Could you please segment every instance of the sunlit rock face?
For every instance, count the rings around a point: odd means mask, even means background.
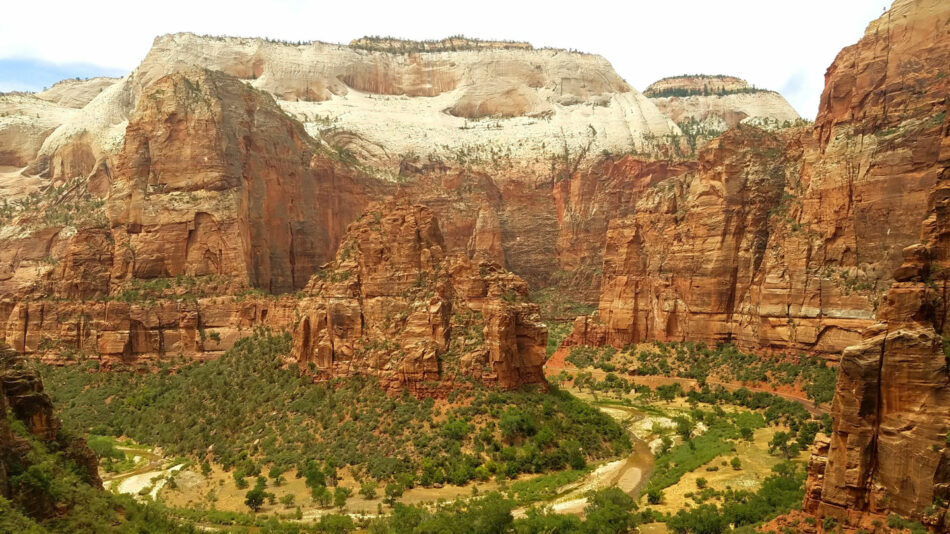
[[[295,330],[293,356],[304,371],[308,370],[320,379],[357,373],[377,376],[384,388],[397,391],[407,388],[417,394],[443,394],[467,376],[508,390],[527,384],[545,384],[542,371],[548,331],[540,321],[537,305],[526,302],[527,286],[524,281],[487,260],[471,260],[463,254],[447,255],[438,222],[431,209],[401,201],[370,205],[367,213],[351,226],[335,260],[313,278],[300,305],[303,315]]]
[[[619,345],[648,339],[730,341],[749,349],[812,352],[836,359],[844,348],[861,341],[863,330],[872,324],[901,260],[901,249],[919,241],[920,221],[928,216],[928,200],[946,164],[941,153],[944,146],[946,32],[934,34],[933,21],[945,7],[935,2],[899,2],[886,16],[871,24],[863,41],[842,51],[830,69],[816,125],[767,133],[757,128],[738,128],[713,141],[699,153],[699,167],[661,185],[639,201],[632,215],[611,221],[607,237],[598,317],[582,320],[569,344],[600,340]]]
[[[858,257],[895,257],[895,222],[906,220],[907,232],[917,218],[915,237],[892,264],[891,280],[874,324],[863,331],[862,338],[843,352],[833,408],[834,433],[811,462],[804,510],[851,521],[864,512],[898,514],[915,517],[942,532],[947,530],[946,503],[950,494],[950,452],[946,441],[950,422],[950,375],[942,341],[948,332],[946,291],[950,226],[947,218],[950,172],[950,132],[947,67],[950,62],[950,37],[944,24],[950,17],[950,7],[945,2],[901,0],[869,26],[864,39],[843,51],[829,70],[816,130],[819,148],[829,155],[837,146],[854,144],[858,155],[849,164],[842,158],[836,161],[837,168],[853,168],[854,185],[848,198],[883,198],[899,192],[903,201],[923,205],[923,214],[875,210],[855,221],[854,228],[877,228],[871,247],[850,251]],[[874,180],[876,187],[854,195],[862,175]]]
[[[160,78],[145,88],[127,127],[121,152],[86,178],[71,180],[59,196],[42,197],[46,208],[23,212],[0,232],[0,321],[6,341],[19,352],[38,353],[61,346],[108,358],[127,358],[143,355],[191,354],[224,350],[256,324],[284,325],[288,307],[263,299],[236,299],[231,296],[254,287],[277,295],[302,289],[319,266],[333,257],[347,224],[358,217],[370,197],[381,194],[385,186],[359,176],[334,160],[267,95],[224,73],[191,69]],[[121,297],[128,289],[164,280],[164,284],[202,279],[200,286],[186,291],[172,288],[137,300]]]

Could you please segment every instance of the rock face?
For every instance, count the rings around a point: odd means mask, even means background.
[[[544,384],[543,371],[547,332],[539,318],[537,305],[524,302],[528,286],[518,277],[503,271],[498,265],[484,260],[471,261],[464,255],[446,255],[441,231],[431,209],[394,200],[385,204],[371,206],[367,214],[351,226],[335,261],[315,276],[306,290],[308,297],[300,305],[305,314],[295,329],[293,355],[302,369],[309,369],[319,378],[359,373],[376,375],[384,387],[391,390],[407,388],[415,393],[438,394],[463,374],[506,389],[528,384]]]
[[[66,84],[30,100],[67,110],[25,171],[37,175],[20,183],[29,209],[0,215],[0,334],[19,351],[38,354],[76,350],[115,361],[149,355],[218,353],[256,323],[288,329],[293,322],[293,300],[246,293],[288,294],[305,287],[320,265],[337,257],[345,229],[372,202],[396,193],[430,208],[438,221],[442,256],[510,270],[536,288],[556,285],[574,299],[599,304],[599,315],[581,320],[570,341],[622,344],[653,338],[734,342],[749,350],[805,351],[835,358],[871,324],[905,247],[917,241],[929,194],[940,172],[941,116],[932,103],[946,96],[940,73],[944,36],[924,37],[909,12],[938,9],[920,1],[895,6],[892,23],[875,22],[862,45],[845,50],[830,70],[821,113],[814,127],[758,128],[736,112],[705,110],[735,128],[703,148],[695,162],[614,155],[637,149],[637,138],[669,136],[680,131],[599,57],[502,43],[450,40],[434,43],[363,39],[348,47],[315,43],[304,45],[181,34],[159,37],[140,69],[119,81]],[[651,87],[653,98],[687,100],[770,95],[731,77],[668,79]],[[100,89],[84,107],[73,106]]]
[[[113,268],[114,279],[217,275],[236,278],[275,294],[303,288],[318,266],[330,258],[342,235],[344,225],[361,213],[364,193],[351,177],[338,175],[300,125],[286,117],[268,95],[248,88],[235,78],[213,71],[195,71],[175,74],[158,80],[145,91],[129,124],[107,207],[117,248]]]
[[[872,24],[862,42],[843,51],[829,70],[821,111],[813,128],[762,134],[754,128],[734,130],[709,145],[699,156],[700,167],[640,200],[633,216],[611,222],[605,255],[599,317],[582,320],[569,343],[603,339],[616,345],[648,339],[732,341],[747,349],[788,350],[817,353],[836,358],[845,347],[860,342],[862,330],[874,323],[874,314],[901,261],[900,250],[919,240],[919,223],[927,214],[927,197],[944,168],[940,153],[944,137],[946,81],[941,73],[947,56],[945,31],[934,41],[931,15],[941,10],[936,2],[899,2],[887,16]]]
[[[332,134],[342,129],[357,134],[364,148],[378,153],[387,168],[396,170],[406,155],[438,153],[443,159],[454,159],[459,153],[505,151],[532,156],[559,153],[563,141],[573,147],[584,146],[592,139],[595,150],[627,151],[647,137],[678,133],[678,129],[644,97],[623,81],[602,57],[559,50],[535,50],[520,44],[446,40],[441,44],[362,39],[347,47],[316,42],[300,45],[252,39],[175,34],[158,37],[142,64],[128,77],[104,89],[77,114],[57,127],[40,150],[33,171],[54,177],[69,178],[92,171],[90,166],[71,159],[70,153],[81,147],[97,158],[114,154],[121,146],[126,124],[143,89],[166,75],[189,68],[204,68],[228,73],[274,96],[286,111],[304,123],[311,135]]]
[[[728,76],[710,76],[699,75],[664,78],[650,85],[644,93],[659,109],[679,126],[687,141],[687,147],[692,152],[723,132],[743,122],[771,127],[793,124],[800,120],[799,115],[779,93],[752,87],[744,79]]]
[[[757,128],[745,127],[730,131],[701,153],[698,166],[683,167],[680,175],[654,185],[640,196],[632,215],[610,221],[605,249],[598,319],[582,319],[570,343],[604,342],[619,346],[646,340],[692,340],[713,343],[734,340],[738,327],[749,318],[743,316],[743,301],[749,299],[767,254],[767,245],[776,226],[774,212],[795,169],[796,151],[786,152],[789,137],[795,137],[797,133],[770,134]]]
[[[673,177],[681,175],[696,167],[694,162],[651,161],[629,156],[617,159],[606,159],[555,184],[553,191],[558,227],[556,246],[559,273],[569,273],[572,278],[566,285],[563,280],[560,286],[572,288],[587,301],[597,302],[609,226],[612,221],[629,215],[635,211],[638,202],[652,187]]]
[[[844,50],[828,72],[822,110],[816,125],[820,140],[833,145],[837,128],[847,123],[857,132],[873,131],[891,150],[887,174],[903,173],[906,181],[928,183],[926,216],[920,231],[920,243],[903,248],[903,263],[896,269],[876,324],[864,331],[861,342],[844,350],[832,412],[835,422],[833,434],[810,470],[804,510],[856,522],[861,513],[895,513],[915,517],[942,532],[950,531],[946,516],[950,485],[950,450],[946,441],[950,425],[950,372],[943,340],[948,333],[947,270],[950,263],[948,204],[950,200],[950,124],[946,67],[950,58],[950,37],[942,24],[950,15],[950,8],[944,1],[897,1],[889,12],[870,25],[862,41]]]
[[[43,385],[38,375],[24,366],[22,361],[8,348],[0,344],[0,496],[7,498],[14,497],[8,475],[21,473],[30,462],[28,454],[32,448],[26,439],[16,434],[11,426],[11,421],[21,423],[30,434],[45,444],[49,450],[62,452],[65,458],[76,463],[83,472],[85,477],[93,486],[101,488],[101,481],[98,474],[98,458],[86,445],[84,440],[65,436],[60,433],[60,423],[54,414],[54,408],[49,398],[43,391]],[[55,510],[48,494],[29,495],[24,503],[33,517],[51,517]]]
[[[106,89],[114,85],[121,80],[120,78],[96,77],[87,79],[68,79],[57,83],[48,89],[36,94],[37,98],[71,108],[80,109],[84,107]]]
[[[57,127],[74,115],[76,111],[68,107],[49,102],[29,94],[12,93],[0,95],[0,166],[25,167],[35,158],[47,136]]]
[[[87,178],[73,180],[59,188],[48,188],[38,200],[43,209],[21,211],[0,235],[0,327],[7,342],[21,353],[78,352],[112,359],[225,350],[253,324],[289,324],[285,306],[275,299],[239,297],[242,292],[255,287],[277,295],[303,288],[319,265],[332,257],[348,223],[357,217],[370,196],[381,195],[385,188],[339,163],[305,132],[299,123],[283,114],[272,98],[223,73],[193,70],[164,77],[145,89],[114,167],[103,161]]]
[[[326,190],[342,191],[342,202],[323,196],[314,203],[319,216],[309,217],[311,193],[268,177],[268,198],[289,194],[300,199],[265,228],[243,218],[239,191],[227,183],[211,184],[199,173],[240,172],[240,158],[255,154],[248,181],[260,185],[261,166],[277,163],[274,172],[304,177],[314,172],[306,154],[316,146],[333,160],[324,167],[358,167],[374,178],[381,198],[392,191],[395,182],[438,211],[448,250],[482,254],[525,277],[535,288],[563,278],[558,249],[575,247],[557,235],[576,230],[563,227],[551,188],[601,158],[603,152],[622,153],[641,147],[645,138],[666,138],[680,131],[645,98],[629,86],[599,56],[556,50],[535,50],[523,43],[501,43],[454,39],[425,43],[383,39],[360,39],[348,46],[315,43],[296,45],[254,39],[216,38],[178,34],[159,37],[141,67],[121,80],[66,81],[30,99],[63,112],[38,126],[33,139],[17,129],[8,130],[20,145],[10,165],[30,165],[15,177],[0,176],[0,193],[39,194],[77,179],[88,181],[86,203],[106,201],[110,227],[115,220],[119,255],[114,252],[112,282],[181,273],[248,270],[252,285],[276,292],[303,286],[316,262],[327,261],[344,228],[360,211],[349,211],[349,198],[360,194],[335,176]],[[316,140],[311,142],[269,108],[260,92],[246,104],[217,111],[207,97],[214,91],[231,92],[228,84],[184,86],[168,77],[205,68],[231,75],[268,94]],[[599,265],[603,232],[584,233],[591,240],[570,253],[565,264]],[[30,249],[33,260],[58,258],[57,249],[46,236],[16,250]],[[274,134],[274,145],[239,146],[243,132],[262,138]],[[227,243],[181,244],[188,233],[202,241],[212,232]],[[596,290],[596,279],[571,272],[569,279],[584,279],[589,299]],[[218,117],[229,122],[228,132],[209,132]],[[152,171],[162,171],[166,183],[142,181]],[[212,141],[199,150],[184,134]],[[150,213],[136,195],[157,199]],[[311,244],[306,225],[322,228]],[[174,165],[167,156],[182,153],[186,158]],[[267,107],[268,113],[247,112],[255,106]],[[137,245],[140,249],[133,267],[130,255]],[[28,282],[23,271],[11,281]],[[221,203],[208,202],[220,189]],[[250,227],[258,232],[233,239]],[[233,216],[247,228],[230,225]],[[160,123],[168,118],[176,131]]]

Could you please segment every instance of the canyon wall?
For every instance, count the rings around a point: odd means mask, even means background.
[[[347,224],[361,212],[369,192],[352,176],[341,175],[301,126],[283,113],[269,95],[249,88],[237,79],[216,71],[184,71],[160,79],[146,89],[129,123],[106,207],[115,241],[112,280],[185,276],[221,275],[235,278],[273,294],[301,289],[320,265],[331,258]]]
[[[632,216],[612,221],[608,233],[598,317],[580,319],[569,343],[631,343],[649,339],[733,342],[746,349],[809,352],[836,358],[844,348],[860,341],[863,329],[873,324],[876,311],[901,261],[901,249],[919,240],[920,221],[927,215],[927,198],[944,167],[940,155],[944,117],[946,28],[929,17],[942,8],[935,2],[898,2],[886,16],[871,25],[860,44],[844,49],[829,70],[816,125],[768,133],[741,127],[712,142],[699,156],[700,167],[640,200]]]
[[[903,248],[903,261],[895,271],[875,324],[864,331],[860,341],[843,352],[833,405],[834,429],[830,439],[820,443],[810,463],[804,510],[857,525],[862,515],[895,513],[916,518],[940,532],[950,531],[946,515],[950,491],[950,369],[944,340],[948,332],[947,282],[950,263],[950,220],[947,213],[950,189],[950,130],[947,71],[950,64],[950,7],[944,1],[897,1],[889,12],[870,25],[863,40],[842,52],[830,70],[816,129],[821,144],[833,146],[838,128],[845,124],[857,135],[874,135],[888,150],[889,158],[879,163],[873,173],[884,187],[891,176],[903,176],[911,187],[927,187],[916,196],[928,208],[918,226],[917,243]]]
[[[335,261],[313,277],[299,306],[303,316],[295,328],[293,356],[304,370],[310,369],[318,379],[362,372],[378,376],[383,387],[398,391],[405,387],[416,393],[443,394],[464,375],[504,388],[544,383],[543,373],[547,336],[546,328],[540,321],[537,305],[527,302],[527,283],[486,259],[473,261],[464,254],[447,254],[437,218],[429,208],[402,201],[374,205],[350,228]]]
[[[95,172],[57,188],[50,186],[35,210],[22,210],[0,235],[0,328],[10,346],[23,353],[80,352],[127,359],[140,354],[170,355],[224,350],[253,325],[288,320],[274,309],[278,300],[261,295],[241,296],[253,289],[276,295],[302,289],[319,266],[332,258],[349,222],[357,218],[370,198],[384,193],[385,186],[342,165],[316,143],[298,123],[284,114],[271,97],[223,73],[192,69],[161,78],[144,90],[114,167],[102,162]]]

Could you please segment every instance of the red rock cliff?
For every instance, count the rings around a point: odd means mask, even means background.
[[[293,303],[241,295],[252,288],[279,294],[303,288],[318,266],[332,257],[348,223],[356,219],[370,196],[382,194],[384,187],[338,162],[329,151],[307,135],[299,123],[284,114],[270,96],[222,73],[194,69],[165,76],[145,88],[127,129],[124,146],[113,169],[104,164],[97,173],[50,190],[39,197],[40,209],[23,213],[0,233],[0,337],[21,353],[74,353],[126,359],[140,355],[189,354],[224,350],[254,325],[290,326]]]
[[[346,224],[361,212],[365,194],[350,176],[342,176],[318,154],[318,146],[299,124],[285,115],[268,94],[251,89],[237,79],[218,72],[199,70],[169,75],[153,83],[142,96],[129,124],[108,205],[116,246],[113,277],[117,279],[216,274],[230,276],[275,294],[303,288],[318,266],[332,257]]]
[[[947,95],[947,38],[945,2],[899,2],[883,18],[871,24],[862,42],[843,51],[829,69],[818,120],[810,131],[755,134],[751,128],[730,132],[700,153],[700,169],[668,184],[638,202],[634,216],[612,221],[608,234],[599,317],[581,320],[569,343],[606,341],[617,345],[647,339],[732,341],[745,348],[802,351],[837,357],[842,349],[861,340],[861,331],[874,323],[875,312],[901,261],[901,249],[919,240],[919,222],[927,215],[927,198],[944,167],[941,157],[943,102]]]
[[[295,330],[293,355],[303,369],[310,369],[318,377],[340,376],[356,372],[377,375],[386,389],[406,388],[424,394],[438,393],[450,382],[466,375],[507,389],[533,383],[544,383],[542,368],[545,359],[546,327],[540,323],[537,306],[524,301],[528,287],[520,278],[504,271],[496,264],[482,260],[471,261],[464,254],[446,255],[440,227],[431,209],[398,201],[370,206],[367,214],[351,226],[335,261],[315,276],[307,288],[308,297],[300,304],[305,313]]]
[[[822,142],[832,146],[836,127],[849,123],[855,131],[871,133],[892,150],[889,161],[875,173],[897,178],[902,177],[913,187],[927,183],[926,217],[919,232],[919,243],[903,248],[903,263],[896,269],[876,324],[864,331],[861,341],[843,352],[832,412],[835,422],[830,442],[823,443],[811,461],[804,510],[853,522],[866,512],[912,516],[942,532],[950,531],[946,515],[950,491],[950,374],[944,339],[949,333],[947,297],[950,251],[950,130],[947,71],[950,64],[950,5],[940,1],[897,1],[890,11],[869,26],[866,36],[857,44],[844,50],[831,68],[816,129]]]

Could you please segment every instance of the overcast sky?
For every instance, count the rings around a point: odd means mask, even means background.
[[[347,42],[363,35],[387,35],[415,39],[435,39],[457,34],[487,39],[526,40],[537,46],[570,48],[603,55],[627,81],[640,90],[661,77],[687,73],[731,74],[739,76],[760,87],[779,90],[803,116],[811,118],[816,114],[825,71],[841,48],[858,41],[869,22],[880,15],[890,0],[588,0],[529,2],[514,0],[362,1],[244,0],[210,1],[191,0],[36,1],[5,2],[0,19],[0,91],[41,89],[64,77],[126,74],[142,60],[156,35],[181,31],[273,38],[295,41]]]

